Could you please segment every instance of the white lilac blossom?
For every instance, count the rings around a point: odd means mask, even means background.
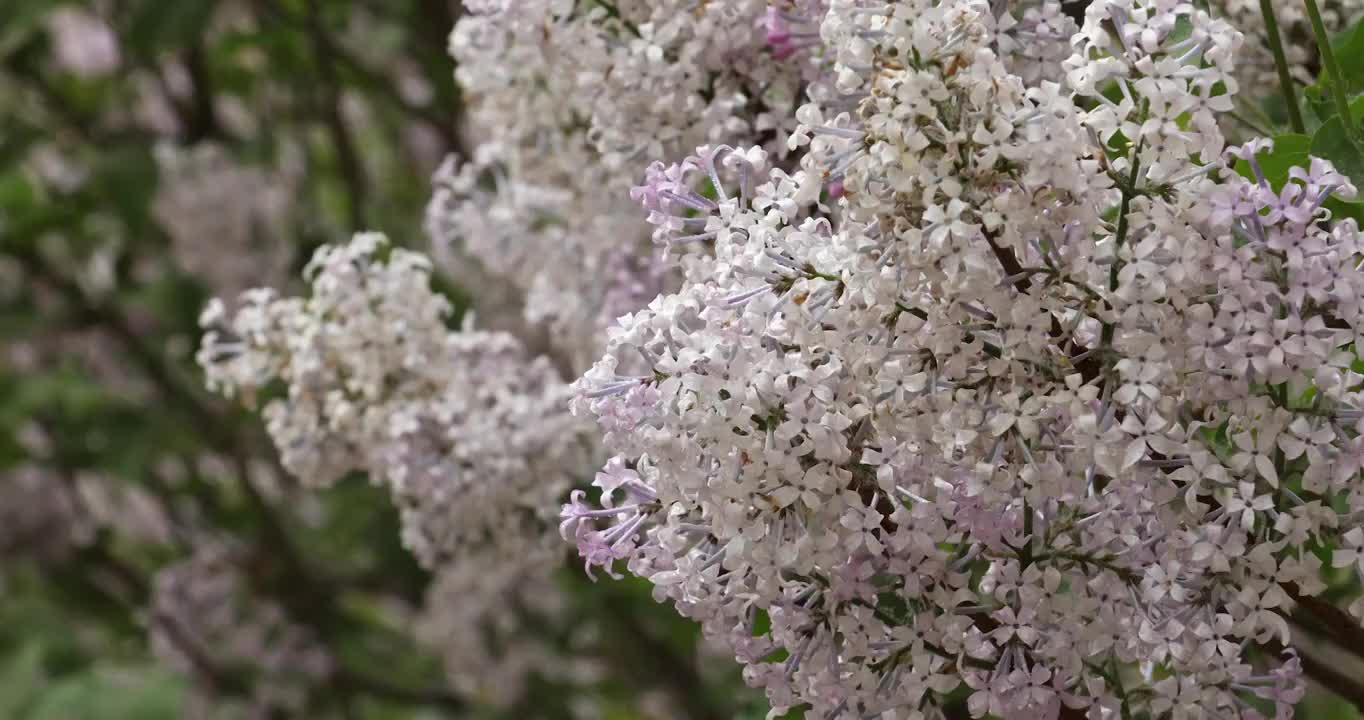
[[[170,236],[173,256],[183,270],[203,280],[213,294],[232,298],[248,288],[285,282],[292,256],[285,229],[301,170],[293,167],[273,173],[236,163],[220,145],[202,144],[187,148],[164,144],[157,146],[155,154],[161,176],[151,210]]]
[[[1266,141],[1227,149],[1218,121],[1238,91],[1233,58],[1243,36],[1225,21],[1178,0],[1095,0],[1051,73],[1017,61],[1028,32],[1070,32],[1053,7],[1001,19],[981,0],[831,1],[818,29],[832,67],[797,113],[790,146],[803,152],[800,170],[771,167],[763,147],[707,145],[674,165],[654,164],[635,193],[684,282],[610,328],[604,357],[577,383],[576,411],[596,417],[613,458],[596,477],[597,499],[577,490],[563,507],[561,533],[576,543],[590,571],[627,569],[729,646],[777,711],[804,704],[815,717],[936,717],[950,692],[966,688],[973,717],[1258,717],[1266,709],[1283,717],[1304,691],[1284,612],[1324,589],[1316,547],[1338,547],[1332,564],[1364,572],[1363,398],[1352,349],[1364,327],[1359,229],[1353,220],[1333,221],[1324,200],[1355,196],[1349,180],[1315,157],[1276,193],[1255,165]],[[1237,161],[1255,169],[1256,181],[1231,171]]]
[[[65,560],[71,553],[92,544],[101,532],[113,532],[130,543],[152,545],[170,542],[171,528],[168,517],[152,495],[140,486],[121,482],[112,477],[94,472],[59,469],[60,463],[55,462],[52,439],[38,422],[27,422],[14,433],[14,438],[30,457],[29,461],[0,469],[0,489],[7,498],[0,513],[0,557],[11,560],[24,556],[49,561]]]
[[[346,245],[321,247],[304,272],[313,292],[307,298],[284,298],[267,289],[244,292],[237,313],[227,318],[220,302],[212,304],[203,319],[209,330],[199,355],[211,388],[251,404],[278,383],[280,395],[267,399],[262,412],[285,468],[309,485],[328,485],[350,471],[367,471],[374,482],[385,484],[402,513],[405,544],[429,567],[489,541],[514,547],[518,538],[533,544],[545,534],[546,516],[586,461],[579,423],[563,408],[568,389],[547,359],[528,357],[513,336],[446,327],[451,304],[429,287],[430,263],[422,256],[390,246],[384,236],[363,233]]]
[[[223,541],[202,541],[191,556],[159,570],[153,580],[152,595],[145,619],[154,653],[193,680],[190,707],[202,707],[191,716],[206,716],[211,708],[221,709],[228,701],[220,695],[236,683],[247,682],[252,694],[237,709],[242,717],[271,717],[284,712],[298,712],[304,707],[310,693],[323,685],[333,670],[333,658],[318,641],[311,629],[291,622],[284,608],[254,593],[247,576],[240,570],[241,553]]]
[[[320,253],[307,270],[313,296],[294,300],[252,290],[230,321],[215,306],[202,356],[212,387],[250,401],[259,397],[286,468],[317,485],[358,469],[387,486],[403,511],[405,541],[438,576],[419,624],[423,639],[444,649],[453,685],[492,703],[510,702],[530,673],[554,674],[565,660],[520,632],[559,618],[545,508],[562,500],[559,533],[576,545],[591,575],[635,573],[733,653],[777,712],[803,705],[812,717],[940,718],[950,698],[963,695],[973,717],[1285,717],[1303,693],[1303,671],[1285,615],[1324,590],[1323,565],[1364,574],[1364,408],[1354,350],[1364,324],[1359,227],[1325,208],[1356,189],[1327,162],[1313,158],[1275,189],[1256,163],[1268,140],[1228,147],[1221,124],[1255,68],[1236,63],[1245,11],[1214,12],[1182,0],[1093,0],[1078,23],[1060,2],[818,0],[619,2],[472,0],[450,39],[479,149],[442,165],[425,222],[441,264],[471,259],[521,301],[525,324],[548,327],[554,366],[507,333],[447,329],[448,303],[427,288],[431,264],[370,234]],[[595,418],[610,459],[587,488],[574,486],[597,445],[562,408],[571,395],[574,412]],[[591,366],[570,390],[554,372]]]
[[[210,328],[199,355],[212,388],[252,404],[279,389],[262,411],[285,468],[309,485],[327,485],[348,472],[366,471],[374,482],[386,486],[400,512],[404,544],[437,575],[415,629],[419,638],[443,652],[452,687],[484,702],[503,705],[517,699],[530,672],[549,676],[566,661],[523,625],[528,617],[552,617],[559,595],[553,576],[563,563],[552,520],[556,503],[593,460],[586,427],[566,411],[569,389],[547,357],[532,357],[507,333],[447,328],[451,304],[429,287],[431,265],[422,255],[391,247],[382,235],[361,233],[345,246],[323,246],[304,272],[312,291],[308,298],[282,298],[267,290],[247,291],[232,318],[216,302],[203,317]]]
[[[459,63],[457,77],[471,101],[474,130],[511,149],[548,151],[555,148],[526,146],[581,129],[607,165],[632,175],[639,157],[662,156],[719,136],[753,133],[764,113],[787,115],[811,63],[811,49],[818,45],[815,19],[824,3],[808,0],[769,3],[764,0],[726,0],[698,3],[693,0],[631,0],[589,6],[567,0],[532,0],[525,2],[472,2],[451,36],[451,52]]]
[[[713,139],[766,143],[773,150],[781,149],[805,82],[817,74],[819,0],[770,4],[764,0],[625,2],[593,5],[555,0],[471,3],[449,40],[459,80],[469,102],[471,134],[483,141],[473,157],[448,161],[436,177],[437,192],[428,210],[427,228],[442,266],[468,267],[467,257],[522,293],[526,321],[549,328],[557,354],[579,371],[599,352],[604,327],[678,282],[667,273],[627,197],[642,158],[665,157]]]
[[[46,16],[46,25],[51,37],[53,57],[59,67],[79,76],[90,77],[104,75],[116,69],[120,61],[120,48],[114,31],[105,20],[98,15],[75,7],[63,5]]]
[[[428,590],[422,613],[418,616],[413,630],[417,640],[441,654],[450,686],[463,696],[503,708],[524,697],[528,680],[534,675],[550,679],[572,681],[572,671],[586,660],[568,655],[556,646],[554,639],[535,629],[563,627],[565,596],[549,569],[562,566],[562,546],[551,533],[533,548],[524,544],[493,544],[439,567]]]
[[[610,193],[611,175],[602,171],[597,156],[578,139],[578,144],[550,154],[563,167],[545,166],[522,172],[483,145],[472,163],[445,162],[435,177],[436,191],[427,213],[427,231],[443,269],[450,268],[463,286],[479,290],[474,301],[481,314],[492,315],[490,321],[525,334],[532,328],[547,328],[553,353],[576,372],[587,365],[600,347],[601,329],[616,317],[644,303],[663,290],[662,270],[623,188]],[[520,319],[492,316],[520,306]],[[569,171],[575,161],[583,171]],[[507,302],[508,294],[520,302]]]

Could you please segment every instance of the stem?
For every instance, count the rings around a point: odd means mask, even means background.
[[[1296,586],[1289,584],[1284,587],[1297,605],[1289,617],[1292,621],[1318,633],[1321,637],[1342,650],[1364,660],[1364,630],[1353,617],[1334,605],[1319,598],[1300,595],[1296,590]]]
[[[1331,79],[1331,89],[1337,111],[1346,129],[1348,138],[1354,139],[1357,134],[1351,119],[1345,79],[1332,49],[1316,0],[1304,0],[1322,60]]]
[[[1125,244],[1130,224],[1129,216],[1139,174],[1140,165],[1139,160],[1142,144],[1137,145],[1131,159],[1131,167],[1127,184],[1122,187],[1118,221],[1115,236],[1114,261],[1109,272],[1109,293],[1117,290],[1121,265],[1116,252]],[[1102,324],[1100,345],[1105,348],[1111,347],[1116,327],[1110,321]]]
[[[202,45],[196,43],[187,49],[184,56],[184,62],[192,83],[192,93],[189,106],[186,110],[184,128],[187,143],[193,143],[204,139],[224,137],[224,131],[215,114],[213,86],[211,72]]]
[[[1364,687],[1357,680],[1338,670],[1334,667],[1309,655],[1299,648],[1297,652],[1305,674],[1329,691],[1353,704],[1358,711],[1364,712]]]
[[[1285,101],[1291,127],[1295,132],[1305,134],[1306,130],[1283,46],[1280,32],[1272,0],[1260,0],[1261,13],[1264,19],[1268,44],[1274,57],[1280,85],[1280,89]]]

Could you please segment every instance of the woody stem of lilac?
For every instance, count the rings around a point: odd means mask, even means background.
[[[1280,85],[1280,89],[1285,101],[1291,127],[1296,133],[1306,133],[1305,126],[1297,98],[1282,41],[1281,35],[1273,5],[1273,0],[1260,0],[1260,6],[1265,25],[1267,42],[1274,57]]]
[[[1331,603],[1316,597],[1303,596],[1296,592],[1296,588],[1290,585],[1286,587],[1297,606],[1289,617],[1293,621],[1344,651],[1364,660],[1364,630],[1350,615]]]
[[[1349,701],[1359,712],[1364,712],[1364,686],[1334,667],[1315,658],[1299,649],[1299,659],[1306,674],[1315,681],[1334,694],[1345,700]]]

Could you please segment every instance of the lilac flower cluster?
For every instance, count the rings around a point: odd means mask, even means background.
[[[310,486],[326,486],[357,470],[387,488],[401,515],[403,543],[439,577],[418,633],[426,640],[463,649],[447,667],[459,687],[511,688],[520,682],[527,652],[499,642],[501,651],[490,647],[486,627],[505,615],[500,593],[491,593],[486,604],[462,596],[452,611],[446,587],[466,587],[471,571],[496,589],[545,577],[561,565],[552,521],[556,502],[589,465],[584,425],[566,412],[568,389],[547,358],[531,356],[508,334],[446,327],[451,304],[429,287],[430,263],[421,255],[391,247],[383,235],[359,234],[347,245],[321,247],[305,271],[312,293],[306,298],[280,297],[268,289],[244,292],[234,314],[228,315],[222,303],[214,302],[202,317],[209,330],[198,355],[212,389],[252,404],[264,400],[262,414],[285,468]],[[508,575],[508,583],[490,582],[492,570]]]
[[[1079,21],[1055,0],[770,0],[620,2],[472,0],[450,39],[481,147],[442,166],[426,223],[442,266],[459,269],[470,259],[491,279],[478,295],[520,300],[519,332],[549,328],[545,360],[508,334],[445,329],[446,304],[426,287],[427,261],[398,249],[382,261],[373,235],[318,254],[309,301],[248,293],[228,335],[212,336],[201,355],[214,385],[247,396],[283,379],[288,394],[266,406],[268,426],[291,471],[321,481],[360,467],[389,487],[404,509],[410,546],[441,573],[425,623],[461,688],[482,693],[483,648],[470,630],[507,596],[555,605],[543,588],[553,554],[544,509],[562,500],[559,533],[577,547],[591,575],[633,573],[732,652],[778,713],[802,706],[814,717],[938,718],[959,694],[974,718],[1285,717],[1304,693],[1304,666],[1285,616],[1326,590],[1327,564],[1364,574],[1364,377],[1355,369],[1364,316],[1360,228],[1327,208],[1357,191],[1328,161],[1313,157],[1276,187],[1259,165],[1270,141],[1228,142],[1224,125],[1252,75],[1236,60],[1249,38],[1222,13],[1180,0],[1092,0]],[[554,668],[535,648],[508,640],[507,674]],[[585,462],[610,455],[590,487],[574,485]],[[565,412],[597,421],[597,439]],[[567,386],[553,367],[582,376]]]
[[[253,593],[248,580],[239,567],[235,548],[223,541],[204,541],[191,556],[157,572],[146,618],[153,652],[195,681],[187,714],[198,717],[212,717],[227,710],[240,717],[265,717],[302,708],[307,698],[333,671],[333,659],[308,628],[292,623],[282,607]],[[216,685],[247,680],[240,673],[254,673],[251,696],[236,707],[225,707]]]
[[[583,370],[600,351],[605,326],[677,283],[650,244],[628,195],[642,158],[667,157],[704,142],[745,139],[777,149],[783,146],[808,69],[800,61],[809,58],[818,25],[803,20],[821,13],[822,2],[781,3],[781,12],[764,0],[579,3],[556,0],[466,2],[469,12],[451,35],[451,51],[458,63],[456,76],[470,102],[471,134],[481,142],[473,158],[449,159],[436,176],[437,190],[428,210],[427,225],[440,264],[489,299],[498,298],[467,272],[472,266],[521,292],[525,324],[549,327],[553,352],[576,371]]]
[[[597,418],[613,458],[595,480],[599,502],[578,490],[564,507],[562,529],[591,566],[623,565],[734,650],[752,683],[765,688],[775,711],[806,704],[819,717],[931,717],[955,688],[967,687],[973,716],[1256,717],[1264,700],[1285,714],[1304,690],[1284,611],[1324,589],[1316,547],[1338,547],[1335,565],[1358,565],[1363,500],[1359,382],[1352,349],[1362,328],[1359,230],[1353,220],[1334,222],[1323,201],[1356,194],[1348,179],[1317,158],[1276,193],[1255,162],[1264,141],[1226,149],[1219,121],[1239,89],[1232,62],[1243,35],[1190,3],[1143,0],[1093,1],[1065,56],[1010,52],[1067,27],[1053,7],[1034,8],[1021,23],[973,0],[879,3],[833,0],[819,28],[829,66],[797,113],[790,148],[803,150],[799,171],[768,167],[763,149],[705,146],[675,165],[655,164],[635,192],[685,281],[610,329],[605,356],[578,382],[574,410]],[[1253,659],[1256,645],[1281,659],[1266,670]],[[1234,173],[1237,161],[1255,169],[1255,182]]]

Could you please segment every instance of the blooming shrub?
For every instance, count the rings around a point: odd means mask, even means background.
[[[23,152],[23,172],[0,172],[0,275],[22,292],[0,291],[0,332],[36,312],[53,330],[23,333],[0,364],[0,412],[4,558],[119,617],[81,641],[109,653],[134,636],[183,681],[182,715],[368,717],[372,701],[480,717],[1163,718],[1291,718],[1314,687],[1364,711],[1364,201],[1364,5],[1357,0],[464,0],[404,0],[360,12],[329,2],[204,3],[166,14],[143,0],[82,8],[23,0],[20,30],[0,34],[0,89],[18,89],[19,120],[0,119]],[[191,354],[212,398],[181,382]],[[235,423],[235,405],[260,414],[264,431]],[[308,88],[267,70],[308,67]],[[456,84],[431,79],[448,50]],[[69,355],[71,376],[46,370]],[[431,253],[412,248],[420,225]]]
[[[564,529],[592,566],[620,560],[713,634],[725,638],[778,709],[804,702],[818,716],[917,711],[962,684],[973,716],[1054,717],[1062,705],[1103,715],[1249,713],[1242,696],[1270,699],[1283,710],[1301,697],[1301,665],[1288,649],[1273,672],[1256,671],[1248,648],[1291,643],[1282,610],[1325,589],[1315,546],[1343,547],[1362,510],[1354,370],[1359,229],[1353,218],[1334,222],[1322,202],[1356,195],[1351,181],[1317,158],[1275,192],[1256,163],[1257,141],[1226,151],[1216,115],[1233,107],[1232,59],[1242,36],[1187,3],[1092,2],[1056,81],[1025,82],[993,49],[1011,30],[982,3],[897,3],[882,10],[832,2],[823,24],[835,81],[829,99],[803,104],[789,145],[808,148],[797,172],[766,168],[762,151],[705,146],[675,166],[654,165],[636,192],[686,276],[680,289],[623,318],[610,333],[605,357],[579,381],[576,409],[599,418],[607,447],[622,454],[596,478],[605,510],[588,510],[580,490],[564,511]],[[838,207],[820,206],[819,182],[837,187]],[[714,246],[693,252],[688,229],[704,230]],[[1255,182],[1234,173],[1236,159],[1255,169]]]
[[[1051,1],[1005,12],[979,0],[829,3],[706,3],[694,14],[669,6],[478,3],[451,42],[488,137],[474,163],[443,169],[427,226],[527,291],[527,319],[582,329],[637,303],[604,329],[604,354],[575,384],[574,413],[596,418],[611,459],[593,481],[600,499],[574,489],[560,527],[591,568],[624,566],[731,649],[778,712],[802,704],[817,716],[923,715],[965,686],[972,716],[1285,714],[1302,695],[1303,670],[1285,614],[1327,588],[1323,565],[1353,565],[1364,513],[1354,346],[1360,325],[1359,224],[1345,209],[1357,188],[1327,157],[1296,163],[1272,184],[1258,155],[1282,161],[1267,138],[1228,147],[1223,126],[1242,89],[1235,59],[1245,37],[1229,22],[1187,2],[1090,1],[1077,21]],[[628,194],[644,208],[656,251],[645,248],[620,202],[632,158],[682,155],[685,142],[700,145],[677,162],[654,161]],[[582,330],[563,349],[578,356]]]

